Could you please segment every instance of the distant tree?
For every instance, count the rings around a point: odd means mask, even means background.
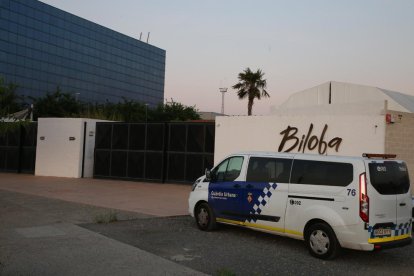
[[[0,117],[3,117],[16,112],[22,109],[22,105],[23,97],[16,94],[17,85],[13,83],[6,84],[3,79],[3,78],[0,77]]]
[[[82,110],[79,116],[79,117],[86,118],[97,119],[115,121],[123,121],[123,119],[121,115],[118,110],[119,109],[118,104],[108,102],[103,104],[97,103],[93,104],[89,103],[83,103],[82,106]]]
[[[10,83],[6,84],[3,78],[0,75],[0,140],[5,133],[16,130],[27,123],[26,121],[11,121],[13,122],[8,121],[9,117],[8,115],[12,114],[21,110],[24,108],[24,97],[17,94],[16,91],[18,87],[15,83]],[[4,122],[3,118],[6,119]]]
[[[148,111],[148,107],[144,104],[133,100],[128,100],[124,98],[122,103],[118,103],[117,108],[118,113],[119,113],[123,121],[128,122],[142,122],[147,120]]]
[[[151,110],[151,119],[154,121],[180,121],[195,120],[199,120],[200,117],[195,106],[186,106],[173,100],[164,104],[160,104],[153,110]]]
[[[54,93],[48,93],[43,97],[36,98],[30,97],[33,101],[34,105],[34,116],[35,120],[39,117],[79,117],[81,110],[81,103],[77,101],[73,94],[69,93],[63,93],[58,86]]]
[[[123,102],[115,103],[96,104],[92,105],[87,103],[82,104],[83,108],[81,113],[81,117],[85,117],[99,119],[129,122],[155,122],[178,121],[196,120],[200,118],[195,107],[187,106],[177,102],[172,101],[165,104],[160,104],[153,108],[142,103],[132,100],[123,99]]]
[[[74,97],[74,93],[65,93],[61,91],[60,87],[57,87],[55,92],[49,93],[42,97],[29,97],[34,106],[33,115],[35,121],[40,117],[81,117],[115,121],[134,122],[152,122],[157,121],[157,122],[197,120],[200,119],[195,106],[186,106],[173,100],[164,104],[160,104],[154,108],[140,102],[124,98],[122,102],[116,103],[98,103],[80,102]],[[17,85],[13,84],[6,85],[0,76],[0,118],[4,116],[21,110],[23,106],[22,103],[23,98],[16,94]]]
[[[252,109],[254,102],[255,97],[259,100],[263,97],[270,97],[270,96],[265,89],[267,84],[265,79],[263,79],[264,74],[259,68],[256,72],[252,72],[250,68],[246,68],[243,72],[239,73],[238,77],[239,81],[238,83],[232,86],[233,89],[237,89],[237,94],[240,99],[248,98],[248,116],[252,116]]]

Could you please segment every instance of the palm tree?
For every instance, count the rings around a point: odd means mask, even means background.
[[[240,99],[248,98],[248,116],[252,116],[252,109],[255,97],[259,100],[263,97],[270,97],[266,90],[266,80],[261,78],[263,78],[264,74],[259,68],[256,72],[252,72],[250,68],[246,68],[243,72],[238,75],[239,82],[231,87],[234,89],[238,89],[237,94]]]

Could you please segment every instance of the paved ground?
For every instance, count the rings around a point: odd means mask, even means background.
[[[142,213],[125,211],[113,208],[109,209],[75,202],[80,201],[95,202],[96,205],[118,207],[114,202],[119,201],[119,206],[127,210],[144,209],[148,206],[139,206],[133,198],[141,189],[144,193],[148,189],[145,184],[120,182],[118,187],[114,181],[102,181],[93,180],[87,181],[53,178],[41,178],[24,175],[0,174],[0,275],[200,275],[201,273],[133,246],[112,239],[78,226],[79,223],[93,223],[96,218],[115,212],[120,219],[132,219],[153,217],[150,213],[172,214],[185,212],[185,208],[169,208],[171,202],[167,200],[163,203],[159,201],[152,212]],[[125,196],[126,203],[121,201],[121,193],[117,190],[130,187],[129,196]],[[188,187],[180,186],[176,188],[178,193]],[[56,198],[72,199],[73,202],[55,199]],[[137,201],[147,205],[149,199]],[[170,191],[171,197],[176,199],[177,195]],[[99,194],[101,181],[103,192]],[[112,193],[116,199],[108,199]],[[153,184],[155,190],[159,189],[157,184]],[[45,194],[52,198],[37,195]],[[79,191],[74,191],[76,185]],[[79,194],[79,200],[75,197]]]
[[[30,175],[18,174],[10,174],[0,173],[0,189],[5,190],[40,196],[96,206],[110,208],[159,216],[184,215],[188,214],[187,210],[188,206],[187,199],[191,189],[190,185],[161,184],[113,180],[106,180],[86,178],[80,179],[52,177],[42,177]]]
[[[106,236],[134,246],[159,256],[187,266],[196,270],[215,275],[225,271],[240,275],[414,275],[414,245],[401,248],[386,250],[379,252],[365,252],[350,250],[343,250],[341,255],[337,259],[330,261],[323,261],[310,256],[303,242],[291,239],[231,226],[222,225],[217,231],[205,232],[198,230],[192,218],[188,216],[160,218],[147,218],[114,223],[107,225],[87,224],[81,226],[100,233]]]
[[[198,275],[202,273],[217,275],[309,275],[351,275],[411,275],[414,270],[414,245],[376,253],[345,250],[335,261],[321,261],[310,256],[301,241],[266,234],[224,225],[216,232],[204,232],[197,229],[193,220],[187,215],[187,199],[190,186],[87,179],[75,179],[44,177],[36,177],[28,175],[0,174],[0,275]],[[107,224],[95,224],[97,218],[115,212],[121,221]]]

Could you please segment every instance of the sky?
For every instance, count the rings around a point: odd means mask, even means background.
[[[261,69],[267,82],[267,91],[271,96],[254,102],[253,115],[266,115],[296,92],[330,81],[339,81],[373,86],[414,95],[414,1],[410,0],[293,0],[289,1],[269,0],[210,0],[206,1],[190,0],[117,0],[41,0],[48,4],[137,39],[142,35],[144,42],[150,32],[149,43],[166,51],[165,99],[196,107],[199,111],[220,112],[222,98],[219,87],[227,87],[228,91],[225,95],[225,113],[232,115],[247,115],[247,100],[239,100],[235,90],[230,87],[238,82],[237,75],[248,67],[254,71]]]

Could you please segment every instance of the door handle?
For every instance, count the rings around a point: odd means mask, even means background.
[[[248,185],[247,183],[246,188],[250,189],[254,187],[253,185],[249,184]]]
[[[402,206],[406,206],[406,203],[401,203],[398,205]]]
[[[236,184],[232,187],[236,188],[240,188],[241,186],[238,184]]]

